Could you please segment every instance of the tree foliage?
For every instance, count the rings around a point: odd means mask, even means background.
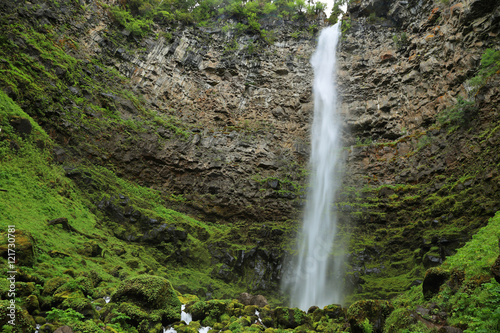
[[[304,0],[184,0],[120,0],[119,5],[110,9],[115,20],[136,36],[143,36],[148,32],[153,22],[164,24],[179,22],[203,26],[210,22],[231,18],[246,26],[248,30],[263,35],[267,33],[261,29],[261,21],[266,18],[277,18],[285,20],[303,20],[316,17],[325,10],[327,4],[319,1]]]

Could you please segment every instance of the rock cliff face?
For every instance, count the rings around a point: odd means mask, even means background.
[[[473,88],[470,79],[477,75],[482,55],[487,48],[497,49],[500,18],[499,4],[493,1],[444,2],[422,1],[360,1],[350,5],[343,24],[351,26],[343,37],[340,56],[341,89],[343,94],[342,110],[349,133],[346,137],[348,156],[344,187],[337,206],[350,229],[354,226],[350,259],[352,275],[347,277],[357,291],[382,297],[419,282],[426,268],[439,264],[466,240],[500,208],[500,180],[497,168],[499,162],[497,148],[500,138],[497,127],[499,119],[498,106],[499,96],[497,75]]]
[[[89,33],[80,36],[80,44],[84,45],[86,53],[99,57],[108,65],[114,66],[123,75],[130,78],[134,90],[141,93],[158,113],[173,117],[190,129],[182,141],[166,138],[165,130],[158,129],[159,136],[167,139],[159,142],[156,135],[144,136],[132,147],[125,149],[114,144],[124,137],[113,132],[105,145],[109,158],[126,176],[165,192],[184,196],[188,203],[186,209],[192,209],[211,219],[279,220],[297,217],[305,174],[304,164],[307,159],[308,143],[307,131],[312,110],[311,93],[312,72],[309,63],[309,58],[314,49],[314,36],[306,31],[292,37],[292,33],[310,26],[288,25],[272,21],[266,22],[265,27],[276,31],[274,44],[263,44],[256,35],[236,34],[235,29],[183,27],[167,28],[158,27],[157,39],[151,38],[135,41],[126,31],[111,36],[105,28],[111,24],[104,15],[87,28]]]

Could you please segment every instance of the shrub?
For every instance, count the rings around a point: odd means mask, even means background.
[[[487,49],[482,56],[479,70],[477,75],[468,81],[473,90],[477,93],[481,87],[485,85],[492,76],[500,73],[500,51],[495,50],[491,49]]]
[[[402,33],[393,35],[393,41],[395,45],[398,49],[406,46],[409,44],[409,40],[407,35],[406,32],[400,32]]]
[[[459,96],[455,105],[444,110],[438,115],[437,119],[439,123],[444,124],[459,125],[463,125],[470,121],[476,110],[474,101],[467,100]]]
[[[84,319],[84,315],[71,308],[64,310],[53,308],[53,309],[47,312],[47,316],[46,318],[48,322],[55,322],[66,325],[70,325],[83,320]]]

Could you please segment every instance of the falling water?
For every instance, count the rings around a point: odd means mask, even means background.
[[[337,102],[336,79],[336,50],[340,35],[340,26],[338,22],[336,25],[323,29],[319,37],[318,46],[311,60],[315,75],[313,87],[314,97],[314,118],[311,130],[312,148],[310,162],[312,170],[310,180],[310,189],[305,210],[303,227],[298,240],[298,256],[283,278],[285,290],[289,292],[291,297],[291,306],[298,307],[305,310],[314,305],[322,307],[329,304],[340,303],[342,286],[339,278],[334,277],[340,274],[339,270],[343,262],[338,258],[333,260],[331,253],[336,230],[337,217],[332,211],[332,206],[336,192],[339,186],[339,174],[341,170],[341,125]]]

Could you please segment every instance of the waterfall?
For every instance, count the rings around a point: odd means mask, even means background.
[[[336,83],[336,50],[340,35],[340,23],[333,26],[323,29],[319,37],[317,49],[311,59],[311,64],[314,70],[314,81],[313,85],[314,101],[314,118],[311,130],[311,155],[310,160],[311,170],[310,183],[302,230],[299,234],[297,255],[292,262],[292,266],[287,268],[283,276],[283,287],[291,296],[291,306],[305,310],[314,305],[321,307],[330,304],[341,302],[342,288],[341,268],[343,264],[342,255],[334,259],[331,254],[335,235],[337,230],[337,218],[333,211],[332,207],[336,193],[340,184],[339,175],[341,171],[341,122],[338,107]]]

